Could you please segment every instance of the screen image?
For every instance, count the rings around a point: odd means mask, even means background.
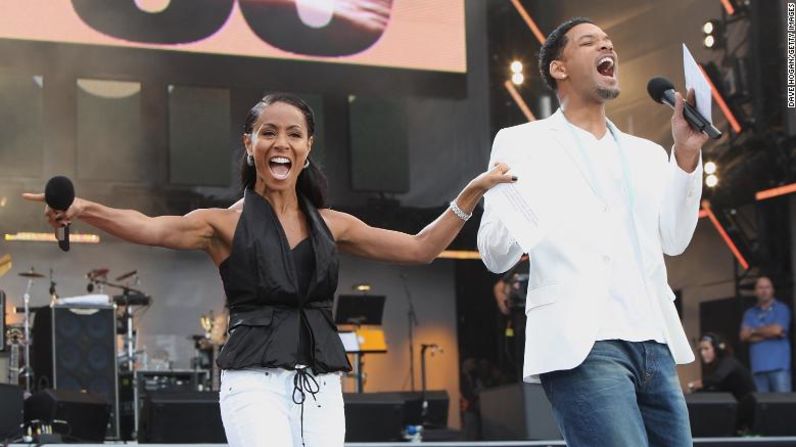
[[[80,44],[127,47],[240,56],[313,61],[457,73],[466,73],[465,11],[464,0],[6,0],[0,4],[0,38]]]

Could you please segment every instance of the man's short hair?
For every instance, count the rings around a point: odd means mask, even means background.
[[[566,35],[568,31],[579,24],[588,23],[594,24],[591,19],[583,17],[576,17],[563,22],[550,33],[539,51],[539,58],[538,60],[540,73],[547,86],[555,92],[557,88],[556,80],[550,75],[549,69],[551,62],[560,58],[567,43],[567,39]]]

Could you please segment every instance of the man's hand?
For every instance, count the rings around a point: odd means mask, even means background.
[[[672,131],[674,142],[674,148],[676,160],[681,169],[688,173],[693,172],[698,163],[700,151],[702,147],[709,137],[704,133],[695,129],[688,123],[683,114],[685,101],[680,93],[676,91],[675,96],[675,105],[673,114],[671,119]],[[695,107],[695,94],[693,88],[688,91],[688,103]]]

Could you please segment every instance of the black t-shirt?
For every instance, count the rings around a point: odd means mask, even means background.
[[[717,360],[717,365],[711,372],[703,377],[702,383],[704,391],[719,391],[730,392],[739,400],[756,390],[751,374],[735,357],[728,355]]]

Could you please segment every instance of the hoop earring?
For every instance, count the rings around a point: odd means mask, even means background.
[[[254,166],[254,159],[252,155],[251,154],[247,154],[246,158],[246,162],[248,166]]]
[[[310,162],[308,157],[305,161],[304,166],[303,164],[303,169],[305,169],[309,167],[310,166]]]

